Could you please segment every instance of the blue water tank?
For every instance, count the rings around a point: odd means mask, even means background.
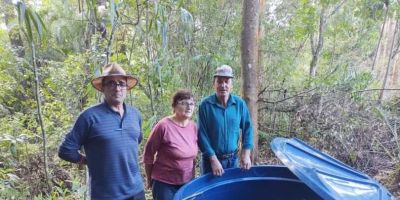
[[[174,200],[280,200],[369,200],[394,200],[394,197],[380,184],[366,175],[352,168],[330,156],[317,150],[297,139],[275,138],[271,144],[271,148],[277,156],[286,166],[256,166],[247,171],[243,171],[239,168],[227,169],[221,178],[211,174],[207,174],[196,179],[183,186],[175,195]]]
[[[174,200],[257,200],[300,200],[304,199],[313,200],[323,200],[319,196],[300,180],[285,166],[257,166],[248,171],[243,171],[239,168],[227,169],[222,177],[215,177],[211,174],[204,175],[183,186],[175,195]]]

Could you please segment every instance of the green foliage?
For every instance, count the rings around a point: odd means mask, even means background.
[[[213,92],[212,85],[213,72],[218,65],[227,64],[232,66],[235,74],[234,93],[241,95],[241,70],[240,45],[242,26],[242,3],[238,1],[219,0],[215,1],[186,1],[182,0],[148,1],[107,1],[106,7],[98,7],[96,0],[76,1],[72,0],[60,1],[43,0],[35,11],[21,2],[17,4],[18,18],[9,2],[0,2],[0,10],[4,13],[7,30],[0,29],[0,125],[0,164],[5,166],[0,173],[0,199],[83,199],[86,189],[81,173],[69,164],[53,159],[50,172],[56,177],[59,167],[67,169],[69,177],[53,178],[53,182],[57,183],[48,193],[42,194],[37,190],[31,190],[24,175],[15,174],[19,165],[29,165],[29,158],[39,154],[41,139],[36,110],[33,63],[36,59],[43,115],[44,129],[49,137],[50,158],[54,158],[59,144],[81,111],[103,100],[101,94],[91,87],[90,80],[101,73],[101,68],[106,62],[106,49],[110,47],[109,61],[121,63],[127,72],[140,78],[139,85],[129,92],[126,102],[140,109],[143,119],[143,134],[147,137],[155,123],[163,117],[171,114],[171,97],[178,88],[186,88],[193,91],[197,102]],[[265,147],[272,138],[279,135],[288,137],[297,136],[322,145],[333,144],[329,149],[349,152],[344,158],[356,166],[362,160],[355,147],[348,144],[362,132],[372,132],[365,125],[376,120],[379,126],[382,121],[389,122],[377,111],[370,108],[368,102],[377,98],[376,92],[366,92],[371,88],[379,88],[380,84],[370,69],[386,8],[382,0],[362,1],[326,1],[288,0],[290,1],[267,2],[267,9],[260,14],[260,36],[259,40],[260,78],[260,103],[259,143]],[[310,36],[318,37],[320,16],[325,11],[326,25],[324,32],[324,44],[317,64],[318,68],[316,77],[308,77],[311,58]],[[396,19],[400,9],[398,2],[390,1],[389,17]],[[40,173],[36,173],[34,185],[41,185]],[[391,157],[395,156],[394,146],[386,147]],[[382,111],[386,117],[395,112],[392,105],[388,113]],[[33,50],[26,42],[36,44]],[[8,174],[18,175],[20,179],[12,178]],[[19,21],[21,32],[15,28]],[[36,49],[36,58],[30,57]],[[375,148],[382,151],[382,145]],[[340,108],[341,104],[349,107]],[[376,137],[377,141],[385,139]]]
[[[19,1],[17,4],[18,17],[19,23],[22,27],[24,24],[25,28],[21,28],[22,31],[25,35],[27,39],[30,43],[33,41],[34,37],[33,29],[34,31],[35,29],[38,35],[38,39],[42,39],[44,29],[46,29],[45,25],[41,18],[42,17],[37,16],[39,15],[31,9],[27,7],[23,1]]]
[[[20,181],[20,178],[16,175],[15,174],[15,170],[11,168],[3,167],[1,168],[0,169],[0,198],[3,199],[24,199],[28,196],[28,192],[26,191],[20,191],[18,185]],[[0,162],[0,164],[4,164],[2,163]]]
[[[295,38],[300,39],[301,39],[313,32],[317,29],[318,21],[318,15],[316,6],[311,3],[312,2],[305,0],[303,0],[299,2],[300,10],[299,8],[296,14],[296,15],[291,22],[296,28],[295,29]]]

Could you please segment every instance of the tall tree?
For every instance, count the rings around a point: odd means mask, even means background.
[[[243,97],[247,104],[249,108],[250,114],[252,118],[254,129],[254,144],[253,157],[252,155],[253,162],[257,162],[258,158],[258,107],[257,103],[258,99],[258,49],[259,38],[258,36],[259,26],[259,0],[243,0],[243,18],[242,22],[243,26],[241,38],[241,45],[242,67],[242,74],[243,82],[242,87]]]
[[[378,101],[380,104],[382,100],[384,95],[384,91],[385,91],[389,74],[389,73],[391,70],[392,65],[396,52],[394,52],[395,44],[397,40],[396,41],[396,37],[398,34],[398,28],[399,24],[397,20],[396,24],[395,31],[393,35],[392,42],[391,40],[391,45],[390,49],[385,73],[382,85],[382,89],[380,92]]]
[[[382,39],[384,32],[386,23],[388,19],[389,7],[389,2],[388,0],[385,4],[385,15],[383,23],[381,29],[379,38],[377,46],[375,51],[373,63],[372,67],[372,71],[374,70],[376,63],[380,48]]]
[[[312,59],[310,65],[310,76],[312,77],[316,77],[317,67],[318,60],[322,50],[324,42],[324,33],[326,25],[325,13],[325,9],[322,9],[320,16],[319,23],[318,34],[316,37],[313,32],[312,34],[311,32],[310,37],[312,55]]]
[[[50,183],[48,170],[47,141],[44,126],[41,107],[42,104],[41,99],[41,95],[39,90],[40,84],[37,64],[34,32],[33,30],[35,29],[38,35],[39,40],[40,42],[43,36],[43,31],[45,30],[45,26],[42,20],[38,14],[29,8],[22,2],[18,2],[17,6],[18,16],[20,28],[26,37],[30,47],[31,51],[31,60],[33,67],[35,82],[35,93],[36,101],[38,116],[38,120],[41,130],[42,135],[43,153],[44,166],[46,183],[49,190],[51,189],[51,183]]]

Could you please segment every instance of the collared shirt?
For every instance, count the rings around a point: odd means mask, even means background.
[[[215,94],[203,99],[199,107],[198,116],[198,127],[199,147],[203,154],[207,157],[219,154],[224,154],[231,153],[238,150],[238,143],[240,136],[240,130],[242,130],[242,149],[253,149],[253,127],[249,112],[245,102],[239,97],[231,94],[225,108],[218,101],[216,94]]]
[[[79,162],[80,158],[79,150],[82,145],[85,151],[89,171],[91,192],[91,199],[125,199],[141,192],[144,188],[143,181],[138,164],[138,146],[142,138],[140,113],[136,109],[124,104],[125,113],[121,119],[120,113],[113,111],[106,102],[89,108],[80,114],[71,131],[67,134],[65,139],[59,149],[59,157],[63,159],[74,163]]]
[[[190,181],[193,177],[193,163],[198,152],[197,141],[197,128],[194,122],[190,121],[188,125],[184,127],[178,125],[169,118],[167,117],[159,121],[152,131],[144,150],[143,162],[146,164],[153,164],[151,178],[166,183],[176,185],[181,185]]]

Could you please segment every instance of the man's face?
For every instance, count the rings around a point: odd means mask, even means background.
[[[105,99],[109,104],[114,105],[118,105],[122,104],[126,96],[127,92],[127,84],[126,79],[127,78],[115,76],[117,77],[108,77],[104,78],[103,83],[103,88],[102,90],[104,94],[105,98]]]
[[[230,93],[233,86],[232,79],[233,78],[225,77],[215,77],[214,80],[213,86],[216,93],[218,97],[228,97]]]

